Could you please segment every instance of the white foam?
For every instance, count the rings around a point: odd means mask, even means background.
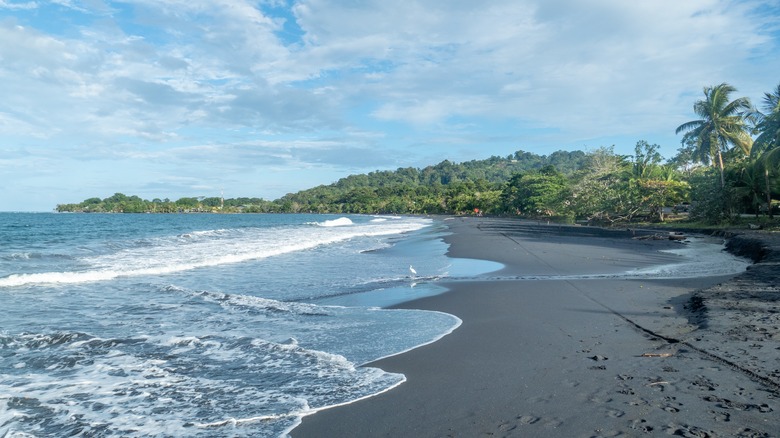
[[[306,315],[319,315],[323,316],[330,315],[328,308],[334,308],[337,306],[324,306],[299,302],[285,302],[267,298],[245,295],[203,291],[195,292],[173,286],[169,286],[164,289],[169,291],[195,295],[207,300],[217,302],[223,307],[248,307],[264,311],[282,312],[291,314]]]
[[[349,226],[354,224],[350,218],[342,217],[337,219],[331,220],[327,220],[323,222],[317,224],[324,227],[332,227],[345,226]]]
[[[338,403],[320,407],[319,408],[302,410],[296,414],[296,422],[292,425],[284,432],[284,436],[287,436],[295,427],[299,426],[303,417],[314,414],[321,411],[351,404],[367,399],[383,394],[397,387],[406,382],[406,376],[400,375],[402,378],[397,382],[381,391],[363,396],[346,402]]]
[[[200,423],[196,424],[196,427],[205,429],[222,427],[227,426],[236,426],[251,423],[290,418],[298,417],[298,414],[274,414],[272,415],[267,415],[245,418],[233,418],[233,417],[223,420],[207,423]]]
[[[19,426],[46,422],[45,434],[66,430],[75,418],[84,427],[110,424],[111,430],[118,435],[159,435],[182,436],[191,434],[188,424],[201,428],[246,427],[230,431],[230,436],[255,436],[273,423],[280,433],[298,422],[302,412],[310,411],[309,404],[324,406],[343,404],[344,392],[324,390],[331,387],[349,388],[359,394],[374,394],[403,381],[403,376],[384,372],[374,368],[359,368],[342,356],[304,348],[293,343],[280,344],[254,339],[247,343],[226,340],[212,343],[199,336],[150,337],[140,350],[130,349],[119,355],[109,355],[80,343],[79,348],[66,344],[69,357],[52,348],[52,342],[59,346],[61,340],[89,335],[75,334],[23,335],[14,339],[13,344],[42,340],[49,340],[25,352],[17,349],[18,354],[39,357],[42,352],[52,364],[81,358],[59,373],[44,372],[41,368],[27,370],[12,380],[0,380],[0,394],[22,394],[33,403],[34,409],[29,409],[22,404],[16,410],[9,406],[0,411],[0,435],[5,436]],[[264,376],[275,377],[286,375],[274,385],[263,385]],[[183,342],[194,347],[187,355],[179,354],[177,349]],[[223,370],[237,369],[240,374],[219,373]],[[11,398],[0,397],[0,402],[9,405]],[[262,421],[261,429],[247,426]],[[151,351],[164,359],[147,357]],[[204,416],[204,402],[211,406]]]
[[[0,279],[0,287],[14,287],[39,284],[69,284],[112,280],[120,277],[135,276],[158,276],[207,267],[238,263],[312,249],[324,245],[329,245],[359,237],[386,236],[418,230],[429,225],[431,220],[412,218],[407,220],[373,223],[355,224],[347,217],[322,222],[319,227],[289,227],[199,231],[167,238],[152,239],[129,247],[122,247],[112,253],[78,258],[78,263],[87,267],[72,271],[32,273],[15,273]]]
[[[32,274],[12,274],[4,278],[0,278],[0,287],[8,287],[21,286],[31,284],[59,284],[78,283],[108,280],[116,278],[122,274],[122,272],[116,271],[91,271],[89,272],[51,272]]]

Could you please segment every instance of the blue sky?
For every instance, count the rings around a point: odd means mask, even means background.
[[[695,118],[691,108],[706,86],[728,82],[756,103],[780,82],[780,10],[776,1],[678,0],[496,0],[492,1],[218,0],[0,0],[0,211],[50,211],[57,205],[120,192],[149,199],[191,196],[259,197],[270,199],[357,173],[509,155],[518,149],[546,155],[558,150],[585,150],[614,145],[617,152],[629,154],[638,140],[659,144],[665,157],[672,158],[680,144],[675,127]]]

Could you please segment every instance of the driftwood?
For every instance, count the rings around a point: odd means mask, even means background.
[[[683,241],[688,237],[683,234],[678,232],[671,232],[667,234],[658,234],[646,235],[634,237],[634,239],[641,240],[666,240]]]

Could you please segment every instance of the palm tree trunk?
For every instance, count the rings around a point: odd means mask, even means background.
[[[725,187],[724,165],[723,163],[722,154],[722,153],[719,148],[718,152],[719,168],[720,171],[721,187],[723,190]]]
[[[771,191],[770,184],[768,167],[766,167],[765,170],[765,181],[766,189],[767,205],[769,218],[772,219],[773,217],[771,201]]]

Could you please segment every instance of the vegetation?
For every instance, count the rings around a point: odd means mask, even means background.
[[[77,204],[59,204],[55,210],[59,212],[112,213],[165,213],[218,212],[268,212],[271,202],[256,198],[223,199],[218,197],[186,197],[173,201],[166,199],[162,200],[157,198],[150,201],[142,199],[137,196],[128,196],[121,193],[117,193],[105,199],[91,198]]]
[[[780,193],[780,86],[765,95],[761,109],[754,109],[747,98],[730,99],[736,88],[726,83],[704,88],[704,98],[695,102],[693,108],[700,119],[681,124],[675,132],[684,134],[677,154],[666,161],[659,152],[660,146],[639,140],[632,155],[617,155],[612,147],[603,147],[590,151],[558,151],[548,156],[522,151],[507,156],[457,163],[446,161],[420,169],[411,167],[349,176],[336,182],[289,194],[272,201],[256,198],[225,199],[213,197],[182,198],[176,201],[155,199],[150,201],[118,193],[105,199],[91,198],[77,204],[61,204],[55,209],[62,212],[219,212],[298,213],[480,214],[505,215],[570,222],[575,220],[603,224],[643,221],[663,222],[681,212],[693,222],[715,224],[733,221],[745,214],[772,219]]]
[[[729,102],[729,95],[737,90],[726,82],[716,86],[704,88],[705,99],[697,101],[694,105],[694,111],[702,118],[682,124],[676,129],[676,133],[687,132],[684,141],[689,140],[695,145],[694,156],[704,163],[714,161],[716,156],[721,176],[721,186],[725,187],[724,163],[723,155],[727,153],[749,155],[753,141],[747,130],[747,124],[744,116],[752,109],[749,99],[742,97]]]

